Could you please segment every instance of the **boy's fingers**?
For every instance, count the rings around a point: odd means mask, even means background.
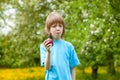
[[[53,44],[48,44],[46,47],[47,50],[49,50],[52,45]]]
[[[48,47],[52,46],[52,43],[51,43],[47,45],[45,46]]]
[[[47,43],[48,44],[46,40],[44,42],[45,47],[46,45],[47,47]]]
[[[48,45],[50,43],[46,41],[45,44],[46,45]]]

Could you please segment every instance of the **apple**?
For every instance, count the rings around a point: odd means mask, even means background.
[[[51,44],[52,44],[53,47],[53,40],[49,38],[46,40],[46,45]]]

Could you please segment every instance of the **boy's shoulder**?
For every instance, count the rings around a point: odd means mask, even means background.
[[[65,43],[69,45],[72,45],[72,43],[68,41],[64,40]]]
[[[68,41],[64,40],[65,44],[69,47],[73,47],[72,43]]]
[[[44,43],[43,42],[39,44],[39,47],[44,48]]]

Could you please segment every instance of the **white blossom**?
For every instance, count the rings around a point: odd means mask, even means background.
[[[115,32],[112,32],[113,35]]]
[[[110,39],[113,39],[113,36],[111,36]]]
[[[40,34],[40,31],[37,31],[36,34]]]
[[[86,28],[83,29],[86,30]]]
[[[107,40],[105,39],[102,41],[107,42]]]
[[[90,48],[86,47],[87,50]]]
[[[94,31],[91,31],[91,34],[94,34]]]
[[[93,28],[94,26],[94,24],[90,24],[90,28]]]
[[[108,29],[108,32],[112,31],[110,30],[112,29]]]
[[[87,10],[82,10],[83,16],[85,18],[89,17],[88,16],[88,14]]]
[[[87,22],[89,20],[87,19],[83,19],[83,22]]]
[[[81,52],[84,52],[84,49],[82,49]]]
[[[97,46],[93,46],[94,50],[96,47]]]

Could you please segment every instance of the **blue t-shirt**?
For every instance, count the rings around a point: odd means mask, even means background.
[[[50,52],[50,57],[51,61],[50,59],[51,68],[48,70],[46,70],[45,80],[72,80],[71,72],[72,68],[80,64],[80,63],[77,56],[74,48],[72,44],[66,41],[61,39],[62,40],[54,40],[53,42],[54,44],[50,49],[51,54]],[[40,47],[40,52],[41,66],[44,66],[44,62],[46,57],[46,50],[43,44],[41,44]]]

